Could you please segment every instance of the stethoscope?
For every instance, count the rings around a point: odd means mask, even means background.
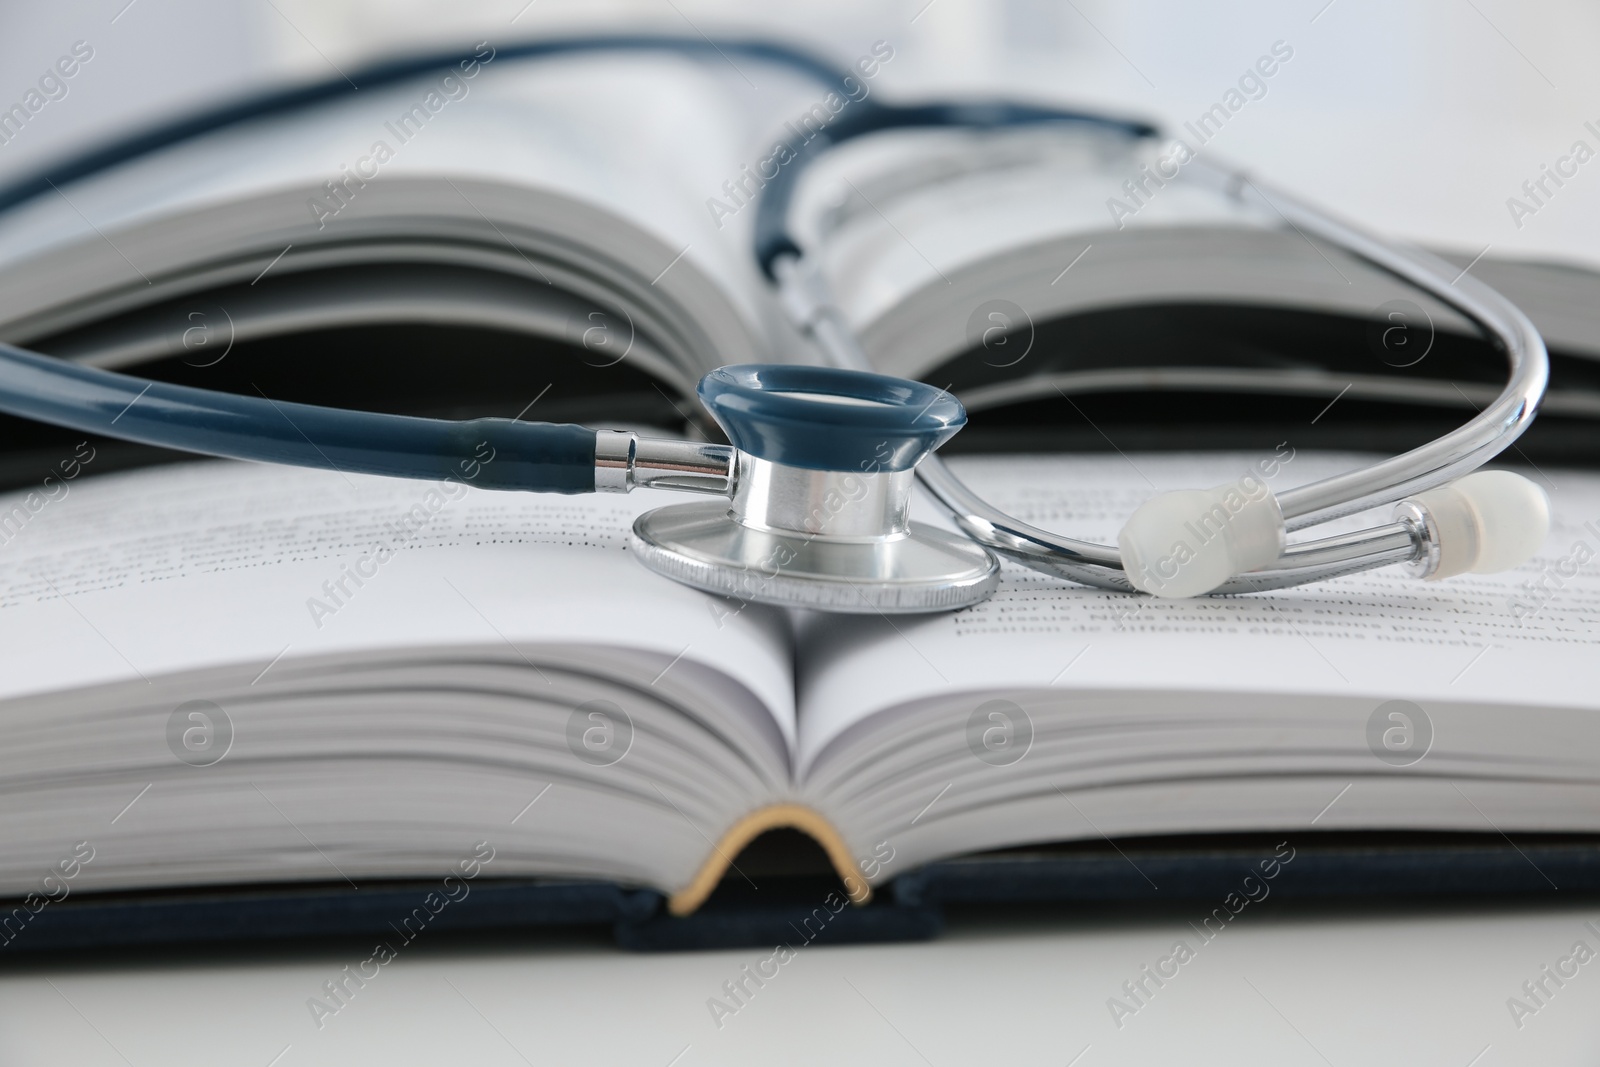
[[[1492,289],[1429,254],[1389,244],[1208,158],[1189,161],[1180,180],[1211,183],[1222,195],[1259,207],[1424,291],[1481,326],[1505,352],[1510,374],[1502,393],[1466,424],[1410,452],[1277,494],[1249,476],[1219,487],[1163,493],[1136,509],[1113,547],[1077,540],[1029,525],[987,504],[932,453],[965,425],[966,413],[957,398],[931,385],[874,373],[816,261],[788,229],[793,195],[804,166],[837,144],[884,130],[1086,124],[1134,141],[1158,137],[1154,126],[1107,116],[1008,103],[891,105],[867,100],[802,146],[763,191],[756,218],[756,257],[789,315],[830,366],[754,364],[719,368],[699,381],[698,396],[731,444],[645,437],[634,432],[498,419],[451,421],[324,408],[149,381],[0,345],[0,411],[91,433],[207,455],[408,478],[443,479],[486,441],[497,456],[473,481],[482,488],[564,493],[624,492],[643,487],[706,494],[717,499],[656,508],[634,522],[629,547],[651,570],[696,588],[738,600],[852,613],[913,613],[958,609],[984,600],[998,585],[1000,557],[1085,585],[1171,597],[1278,589],[1400,562],[1420,579],[1502,571],[1521,564],[1539,549],[1549,528],[1548,500],[1533,482],[1506,471],[1477,471],[1530,426],[1545,392],[1549,367],[1544,343],[1526,315]],[[226,106],[112,143],[0,192],[0,210],[150,151],[236,122],[329,99],[347,89],[343,78]],[[669,50],[693,55],[738,54],[788,65],[834,88],[843,82],[831,67],[800,51],[766,43],[646,36],[546,40],[500,51],[501,56],[533,58],[589,50]],[[1285,534],[1387,504],[1395,505],[1390,523],[1290,545]],[[363,73],[364,87],[398,81],[453,64],[458,56],[392,62]],[[919,483],[950,513],[961,535],[909,520],[913,489]]]

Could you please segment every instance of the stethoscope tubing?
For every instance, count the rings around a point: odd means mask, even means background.
[[[480,487],[571,493],[595,490],[595,432],[589,428],[494,419],[458,422],[325,408],[156,383],[0,345],[0,411],[85,431],[210,455],[411,478],[445,478],[489,449],[497,460],[482,466]],[[1491,288],[1431,255],[1383,240],[1211,158],[1197,158],[1184,167],[1184,180],[1210,182],[1228,196],[1269,209],[1308,240],[1314,236],[1428,293],[1481,326],[1504,351],[1510,368],[1507,384],[1497,397],[1465,425],[1423,446],[1375,464],[1283,492],[1276,497],[1290,531],[1403,499],[1468,473],[1512,444],[1532,421],[1548,382],[1548,360],[1543,341],[1527,316]],[[1086,124],[1139,141],[1159,136],[1154,125],[1119,117],[1009,102],[934,102],[904,106],[867,99],[819,135],[791,145],[796,156],[764,189],[755,215],[754,250],[758,264],[829,362],[844,368],[871,369],[818,268],[789,230],[792,199],[806,165],[831,147],[890,129],[994,129],[1052,124]],[[919,466],[918,479],[976,541],[1014,560],[1086,584],[1129,589],[1117,549],[1044,531],[1004,514],[971,492],[936,455]],[[349,90],[346,78],[261,93],[118,139],[0,189],[0,212],[26,203],[41,194],[174,144],[235,124],[332,100]],[[1414,529],[1394,522],[1371,530],[1287,546],[1275,568],[1238,577],[1219,592],[1242,592],[1303,582],[1410,558],[1418,550]],[[807,52],[762,41],[642,35],[559,38],[506,47],[496,55],[531,59],[589,51],[661,51],[686,55],[739,54],[784,65],[832,87],[845,85],[844,75]],[[368,88],[414,78],[474,57],[441,54],[382,62],[351,75]]]
[[[595,431],[581,426],[504,419],[446,420],[331,408],[152,381],[50,357],[0,343],[0,412],[85,432],[211,456],[357,473],[430,480],[461,479],[466,471],[480,488],[575,494],[595,491]]]

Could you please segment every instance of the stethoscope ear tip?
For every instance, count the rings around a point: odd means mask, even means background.
[[[1522,475],[1502,470],[1477,471],[1455,481],[1412,497],[1397,505],[1396,518],[1416,524],[1425,548],[1412,570],[1415,576],[1436,580],[1466,573],[1489,574],[1512,570],[1534,557],[1543,546],[1551,525],[1549,497],[1539,485]]]
[[[1127,578],[1136,589],[1151,595],[1167,598],[1189,598],[1213,592],[1237,575],[1269,566],[1277,560],[1284,544],[1284,521],[1275,497],[1259,479],[1248,478],[1206,490],[1183,490],[1163,493],[1145,502],[1131,515],[1118,535],[1118,546]]]

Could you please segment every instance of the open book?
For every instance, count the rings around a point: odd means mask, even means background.
[[[763,830],[791,826],[819,842],[853,898],[930,860],[1016,844],[1278,828],[1600,832],[1595,609],[1600,479],[1567,469],[1549,473],[1557,523],[1546,553],[1518,574],[1419,586],[1382,571],[1282,594],[1173,603],[1095,592],[1010,568],[993,600],[955,615],[891,619],[805,616],[708,596],[650,574],[627,557],[624,531],[658,496],[564,498],[486,493],[461,480],[427,484],[209,462],[110,475],[107,442],[58,437],[10,454],[0,536],[0,895],[23,897],[46,868],[95,890],[421,877],[463,860],[500,876],[598,878],[659,889],[682,914],[704,901]],[[490,329],[553,381],[577,366],[602,413],[614,387],[653,381],[668,410],[703,372],[728,362],[815,358],[788,327],[748,256],[753,195],[780,139],[804,138],[853,105],[781,71],[630,54],[512,65],[487,50],[473,67],[204,136],[61,189],[0,218],[0,337],[59,355],[205,385],[249,389],[277,363],[302,367],[289,398],[315,401],[344,365],[289,363],[314,334],[361,355],[363,327]],[[887,372],[933,378],[1001,325],[1050,367],[1048,324],[1105,304],[1237,302],[1365,315],[1397,294],[1391,282],[1202,191],[1173,185],[1131,219],[1106,219],[1102,205],[1143,157],[1090,131],[1033,136],[897,135],[840,151],[802,189],[800,216],[829,223],[828,266],[871,355]],[[1156,490],[1217,483],[1261,456],[958,457],[977,489],[1030,522],[1110,542],[1122,519]],[[1550,315],[1573,348],[1600,347],[1586,275]],[[567,413],[564,387],[530,397],[488,380],[480,414]],[[1358,462],[1289,447],[1278,489]],[[460,378],[468,350],[436,351],[411,411]],[[887,43],[857,68],[863,94],[894,56]],[[1447,310],[1411,293],[1440,331],[1465,328]],[[381,359],[353,383],[376,393],[386,376]]]
[[[0,642],[6,650],[0,778],[10,799],[0,814],[0,892],[19,895],[81,840],[93,847],[79,889],[397,877],[444,868],[488,841],[495,875],[595,877],[661,889],[681,914],[703,901],[758,832],[787,825],[815,836],[854,896],[932,859],[1023,843],[1207,831],[1341,829],[1600,832],[1600,742],[1593,624],[1600,582],[1586,562],[1600,543],[1600,477],[1552,471],[1557,524],[1547,552],[1520,573],[1423,587],[1380,572],[1270,596],[1167,602],[1081,589],[1015,569],[992,601],[960,613],[920,618],[798,616],[703,595],[651,574],[627,557],[624,533],[634,512],[658,500],[602,497],[559,499],[216,462],[104,477],[77,486],[30,517],[5,547]],[[963,459],[960,468],[1004,507],[1101,534],[1151,489],[1216,480],[1247,457],[1148,457]],[[1355,456],[1297,455],[1284,478],[1330,473]],[[25,496],[0,501],[9,517],[28,513]]]

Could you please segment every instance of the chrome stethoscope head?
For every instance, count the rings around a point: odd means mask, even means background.
[[[733,445],[699,445],[656,441],[620,431],[603,431],[598,451],[612,457],[596,487],[622,491],[642,485],[721,492],[729,503],[706,501],[658,508],[637,518],[629,545],[646,567],[682,583],[734,599],[848,613],[917,613],[961,608],[988,598],[998,581],[998,561],[971,539],[910,521],[909,514],[916,465],[965,425],[965,410],[951,394],[921,383],[861,371],[788,365],[741,365],[721,368],[700,380],[698,396]],[[687,484],[685,466],[704,466],[698,485]]]

